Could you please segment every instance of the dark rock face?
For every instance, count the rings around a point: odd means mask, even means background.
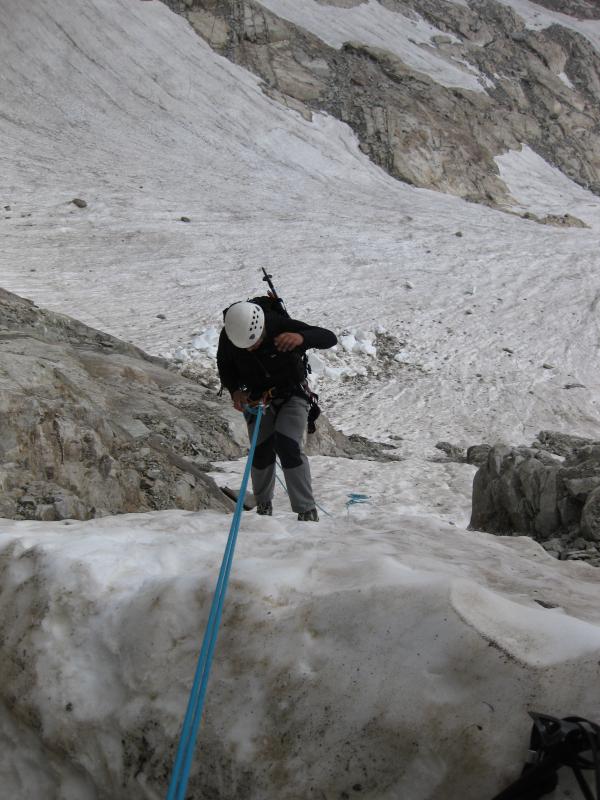
[[[577,19],[595,20],[600,19],[600,8],[595,0],[534,0],[537,4],[553,11],[572,16]]]
[[[491,448],[486,461],[477,472],[474,479],[470,528],[500,534],[527,534],[568,558],[573,551],[583,551],[585,559],[600,565],[600,444],[581,438],[543,430],[531,448],[497,445]]]
[[[581,522],[582,532],[584,538],[600,542],[600,485],[597,485],[590,493],[583,509]]]
[[[478,466],[486,462],[492,446],[485,444],[480,445],[473,445],[468,448],[466,454],[466,459],[467,463]]]
[[[240,449],[231,438],[227,424],[203,398],[200,388],[133,346],[65,317],[38,309],[34,304],[0,289],[0,517],[51,520],[67,518],[86,519],[107,514],[173,508],[194,510],[209,507],[227,509],[231,506],[205,472],[209,460],[240,456]]]
[[[445,441],[436,442],[435,448],[445,453],[448,460],[460,463],[466,461],[466,455],[464,449],[457,445]]]
[[[586,438],[562,433],[553,431],[541,431],[532,445],[535,448],[563,457],[572,456],[579,450],[589,445],[591,441]]]
[[[479,469],[474,478],[472,514],[470,527],[494,533],[518,532],[530,534],[540,538],[547,538],[560,529],[561,521],[557,507],[557,475],[561,462],[549,463],[541,458],[541,452],[522,447],[514,448],[495,446],[490,450],[487,460]]]
[[[455,65],[462,63],[479,74],[483,91],[445,87],[407,65],[392,53],[351,41],[338,50],[324,43],[320,38],[274,14],[252,0],[164,0],[172,9],[185,15],[193,27],[216,51],[261,76],[265,93],[310,118],[312,110],[323,110],[352,126],[368,156],[394,177],[417,186],[437,189],[500,208],[507,204],[508,189],[500,179],[494,156],[526,144],[575,181],[600,195],[600,56],[584,36],[557,24],[540,31],[528,29],[517,13],[503,4],[488,0],[469,6],[430,0],[379,0],[386,9],[420,16],[443,32],[422,46]],[[545,0],[543,6],[582,18],[596,18],[599,10],[587,0]],[[581,225],[578,219],[558,216],[541,220],[530,214],[530,219],[556,225]],[[357,0],[320,0],[320,4],[348,8],[359,4]]]

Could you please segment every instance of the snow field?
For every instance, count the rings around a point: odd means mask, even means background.
[[[512,208],[524,211],[531,211],[541,216],[548,214],[563,215],[566,208],[573,215],[594,229],[598,228],[600,221],[600,199],[591,192],[582,188],[566,177],[560,170],[551,166],[527,146],[523,145],[520,151],[511,151],[495,158],[502,180],[506,183],[517,202]]]
[[[311,380],[316,390],[319,378],[331,379],[366,374],[365,358],[355,358],[355,354],[374,358],[377,354],[377,347],[374,343],[375,335],[371,331],[347,331],[340,336],[338,344],[326,351],[309,351],[308,356],[312,372]],[[168,359],[172,359],[183,367],[194,367],[202,374],[214,374],[217,381],[216,358],[220,331],[213,326],[192,335],[189,344],[176,348],[173,354],[168,351],[160,354]],[[387,333],[381,326],[377,333],[382,334]]]
[[[521,770],[532,709],[598,718],[599,572],[583,564],[556,562],[528,538],[501,538],[466,532],[473,467],[429,461],[435,441],[526,443],[543,427],[598,437],[599,260],[596,229],[553,229],[397,183],[367,161],[347,127],[317,113],[310,122],[265,97],[256,79],[215,54],[160,2],[36,0],[26,5],[0,0],[3,93],[0,99],[4,214],[1,285],[156,352],[163,351],[211,371],[222,309],[232,301],[261,293],[260,267],[267,266],[293,315],[343,334],[337,351],[313,354],[324,409],[345,431],[398,442],[403,461],[391,464],[312,458],[319,503],[336,515],[314,526],[297,524],[279,487],[273,520],[245,514],[191,790],[226,797],[292,798],[353,792],[371,800],[477,800],[498,790]],[[106,800],[162,798],[230,518],[212,513],[164,512],[68,523],[3,522],[0,534],[3,706],[0,712],[2,786],[13,800]],[[498,160],[519,208],[580,215],[595,226],[595,205],[524,151]],[[306,2],[326,37],[358,31],[345,12]],[[384,10],[371,3],[351,13],[376,9],[371,33],[381,42]],[[371,503],[345,510],[350,491],[368,493]],[[243,465],[236,462],[214,477],[235,484]],[[410,51],[437,64],[430,50],[418,45]],[[87,199],[85,210],[69,203],[76,196]],[[394,39],[407,59],[405,34]]]
[[[6,91],[2,99],[3,168],[7,176],[1,264],[2,285],[55,310],[61,310],[157,353],[188,346],[192,332],[220,328],[222,308],[232,301],[262,292],[259,267],[268,266],[293,316],[343,332],[384,328],[401,343],[405,361],[389,369],[390,397],[386,386],[353,384],[334,420],[346,429],[383,437],[389,428],[407,427],[418,441],[521,437],[548,426],[597,436],[598,385],[588,367],[596,359],[598,338],[593,307],[599,258],[594,230],[557,230],[396,183],[366,159],[348,128],[319,114],[310,123],[262,95],[256,79],[213,53],[182,20],[157,1],[122,5],[122,0],[86,0],[75,15],[68,3],[37,0],[31,13],[6,13]],[[546,192],[564,212],[571,211],[562,188]],[[88,208],[78,210],[68,202],[77,195],[87,198]],[[586,390],[564,391],[564,384],[582,382]],[[369,401],[381,397],[384,415]],[[25,50],[33,55],[22,64],[19,53]],[[551,374],[540,365],[555,364]]]

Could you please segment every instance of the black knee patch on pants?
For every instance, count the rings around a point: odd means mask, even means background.
[[[283,469],[291,469],[299,466],[303,463],[301,450],[299,442],[292,438],[280,433],[275,433],[275,449],[280,460]]]
[[[264,469],[274,464],[276,459],[274,443],[274,436],[270,436],[256,447],[253,462],[253,466],[258,469]]]

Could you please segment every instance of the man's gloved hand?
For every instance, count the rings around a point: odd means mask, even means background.
[[[282,352],[290,351],[302,345],[304,341],[304,337],[300,333],[284,332],[274,338],[274,343],[277,349]]]
[[[232,393],[232,400],[234,408],[239,412],[243,412],[244,406],[248,404],[249,394],[248,392],[241,390],[237,390]]]

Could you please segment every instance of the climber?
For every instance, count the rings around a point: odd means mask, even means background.
[[[333,332],[295,320],[282,313],[270,297],[233,303],[224,313],[224,327],[220,335],[217,357],[218,369],[223,386],[229,390],[235,410],[243,412],[251,438],[256,418],[247,408],[263,401],[267,407],[262,421],[251,473],[258,514],[271,516],[275,479],[276,455],[280,460],[292,508],[301,521],[319,521],[312,489],[309,462],[301,446],[311,404],[306,382],[306,360],[303,355],[310,348],[326,349],[336,345],[337,339]]]

